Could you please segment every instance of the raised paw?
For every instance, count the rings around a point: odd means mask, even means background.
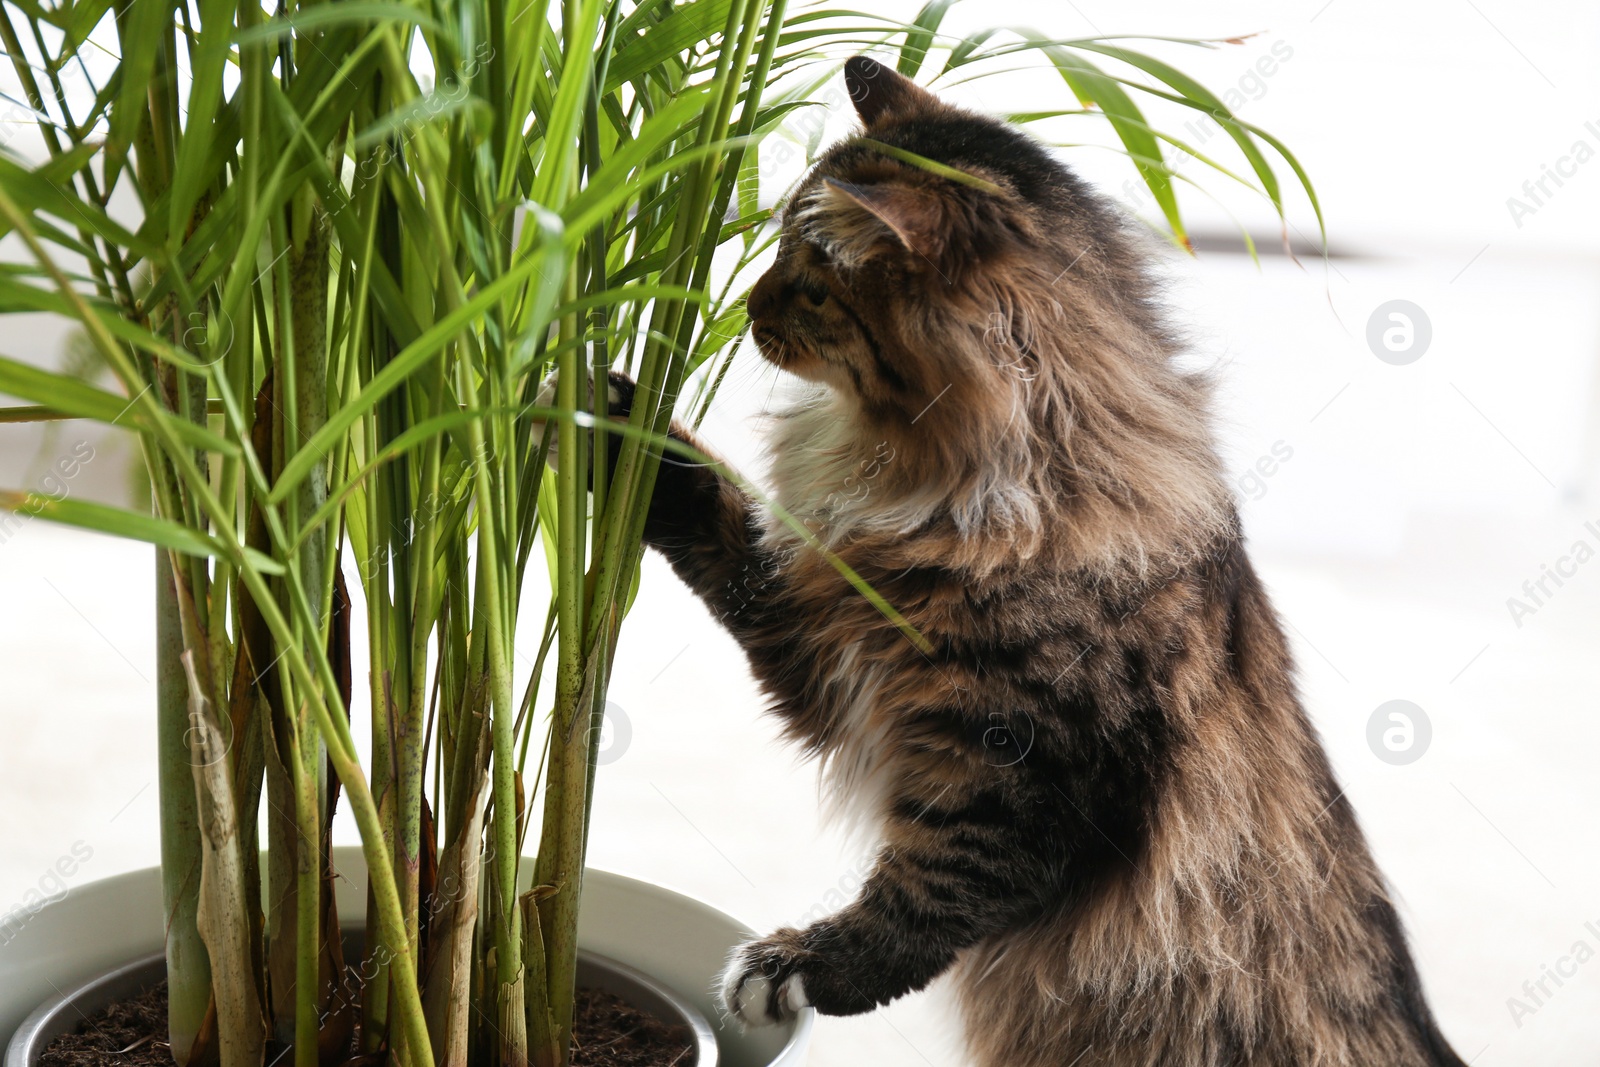
[[[607,406],[607,417],[614,421],[626,421],[631,409],[636,387],[634,381],[623,372],[614,370],[608,373]],[[535,406],[547,408],[557,407],[557,390],[559,382],[559,371],[552,371],[543,381],[534,401]],[[556,438],[552,435],[546,461],[552,469],[558,468],[558,450]],[[579,405],[582,410],[589,411],[593,409],[593,383],[592,378]],[[536,438],[544,432],[544,419],[533,420],[532,428]]]
[[[762,1027],[776,1025],[792,1018],[810,1003],[800,969],[808,957],[799,943],[799,931],[783,930],[768,938],[743,944],[733,953],[720,981],[721,997],[725,1011],[746,1027]]]

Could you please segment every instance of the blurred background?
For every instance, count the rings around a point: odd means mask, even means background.
[[[1289,190],[1291,257],[1272,210],[1196,159],[1179,165],[1181,199],[1199,254],[1167,256],[1173,315],[1192,338],[1191,362],[1218,375],[1217,426],[1258,564],[1297,646],[1305,699],[1399,899],[1436,1012],[1459,1053],[1473,1065],[1592,1064],[1600,1060],[1600,773],[1600,113],[1600,6],[1578,2],[1311,0],[1196,5],[1174,1],[966,2],[945,23],[950,32],[1003,23],[1061,36],[1122,33],[1242,39],[1210,50],[1145,42],[1292,148],[1312,176],[1327,219],[1329,256],[1319,255],[1317,220],[1303,194]],[[814,770],[781,745],[737,647],[654,556],[634,612],[643,624],[623,632],[597,794],[591,862],[698,894],[762,929],[814,919],[848,901],[870,868],[870,846],[819,823]],[[152,553],[143,547],[8,516],[0,524],[0,913],[34,892],[58,893],[57,857],[88,850],[79,883],[156,862]],[[129,439],[68,424],[0,428],[0,487],[127,503],[140,466]],[[819,1026],[812,1063],[944,1066],[963,1063],[947,994],[937,986],[882,1011]],[[760,475],[762,413],[785,386],[750,350],[729,377],[707,435],[738,466]],[[1095,120],[1064,119],[1038,127],[1079,171],[1145,218],[1154,208]],[[816,94],[830,109],[800,113],[762,161],[764,193],[775,198],[804,165],[807,144],[850,129],[848,101],[837,81]],[[1073,105],[1056,75],[1022,71],[1003,81],[934,83],[951,98],[1000,114]],[[5,354],[61,369],[81,357],[58,323],[12,316],[0,338]],[[1194,111],[1150,109],[1155,123],[1229,166],[1243,165],[1218,128]],[[0,142],[29,151],[26,113],[0,114]],[[861,9],[909,18],[918,5],[861,0]],[[1240,226],[1256,238],[1259,263],[1245,253]]]

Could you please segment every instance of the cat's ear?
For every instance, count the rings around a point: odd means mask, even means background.
[[[858,55],[846,61],[844,69],[847,90],[863,123],[870,128],[886,117],[901,117],[935,105],[938,99],[908,78],[868,57]]]
[[[893,180],[858,184],[826,178],[824,184],[838,207],[848,211],[862,212],[890,230],[906,248],[931,259],[936,257],[943,251],[944,207],[935,196],[926,190]]]

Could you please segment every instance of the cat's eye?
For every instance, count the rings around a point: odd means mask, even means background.
[[[793,290],[801,295],[814,307],[821,307],[830,295],[827,285],[804,279],[795,279],[792,283]]]

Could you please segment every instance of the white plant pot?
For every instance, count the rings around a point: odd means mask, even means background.
[[[700,1010],[715,1028],[720,1067],[799,1067],[804,1063],[815,1014],[805,1008],[796,1020],[781,1027],[745,1032],[725,1019],[713,999],[713,985],[731,949],[752,934],[745,925],[705,903],[664,887],[613,873],[590,869],[585,876],[578,942],[585,950],[617,960],[643,972]],[[162,949],[164,938],[159,869],[148,868],[83,885],[35,914],[0,949],[0,1048],[25,1018],[47,1000],[105,972]],[[335,847],[334,864],[341,877],[336,892],[342,924],[359,924],[365,920],[366,866],[358,847]],[[531,859],[522,859],[522,881],[531,880]]]

